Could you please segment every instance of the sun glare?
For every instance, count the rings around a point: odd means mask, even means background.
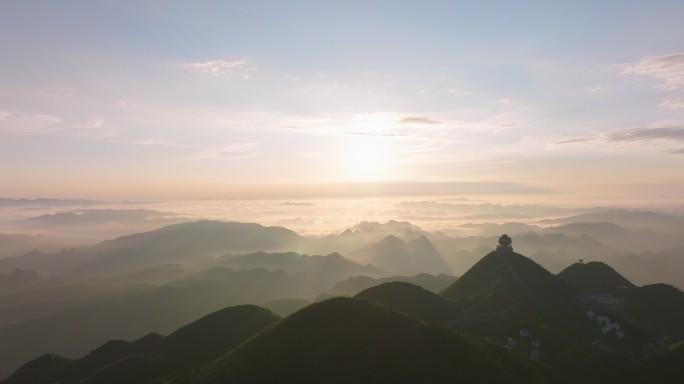
[[[355,180],[371,180],[382,179],[386,177],[389,170],[390,159],[386,144],[375,138],[366,138],[352,141],[345,152],[345,164],[347,172],[349,178]]]

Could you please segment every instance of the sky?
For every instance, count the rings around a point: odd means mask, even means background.
[[[0,197],[48,197],[114,199],[155,199],[343,197],[370,194],[516,195],[529,202],[539,196],[577,202],[590,201],[647,204],[659,201],[680,201],[684,183],[684,3],[680,1],[239,1],[50,1],[2,0],[0,10]]]

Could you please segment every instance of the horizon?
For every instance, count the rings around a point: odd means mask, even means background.
[[[634,208],[665,205],[676,211],[682,206],[681,192],[684,188],[684,53],[679,37],[684,31],[680,18],[684,5],[673,0],[644,4],[630,2],[539,4],[535,2],[478,4],[436,1],[417,4],[391,2],[326,4],[311,1],[185,4],[173,1],[124,2],[108,3],[4,2],[0,7],[0,42],[4,59],[0,65],[0,169],[3,198],[46,197],[116,200],[158,200],[333,198],[430,195],[513,197],[521,204],[556,202],[623,205]]]

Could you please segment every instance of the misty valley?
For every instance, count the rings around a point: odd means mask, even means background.
[[[475,220],[461,225],[470,235],[425,229],[408,221],[360,222],[343,230],[303,235],[282,226],[215,220],[181,220],[170,224],[153,222],[159,227],[88,244],[87,225],[134,229],[156,211],[84,208],[76,213],[57,207],[58,213],[46,215],[54,223],[39,228],[46,233],[1,233],[0,238],[0,373],[6,384],[79,383],[360,382],[396,382],[645,383],[680,383],[684,373],[684,277],[684,217],[644,211],[596,209],[523,221],[492,222]],[[74,236],[60,237],[57,229],[85,223],[82,244],[74,244]]]

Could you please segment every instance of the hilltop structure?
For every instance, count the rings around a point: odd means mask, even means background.
[[[497,246],[497,250],[500,251],[507,251],[511,252],[513,251],[512,244],[512,240],[507,234],[503,234],[503,235],[499,237],[499,245]]]

